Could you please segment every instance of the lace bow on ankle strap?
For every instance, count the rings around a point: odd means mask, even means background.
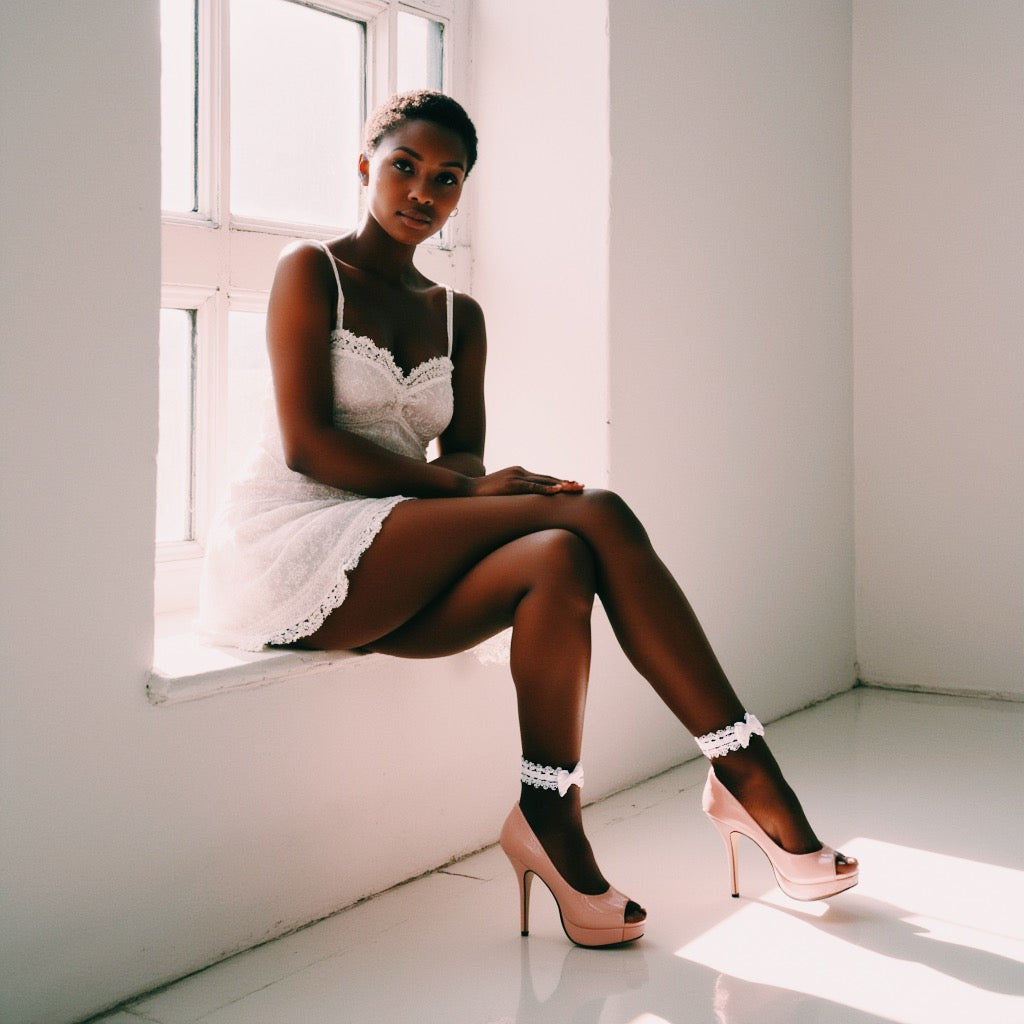
[[[541,766],[523,758],[521,764],[521,781],[525,784],[540,789],[557,790],[560,797],[564,797],[572,785],[582,788],[584,781],[584,774],[582,762],[578,763],[572,771],[563,768],[548,766]]]
[[[729,752],[748,747],[752,735],[764,736],[765,732],[763,725],[755,716],[747,712],[744,716],[744,720],[716,731],[694,738],[704,755],[710,759],[723,756]]]

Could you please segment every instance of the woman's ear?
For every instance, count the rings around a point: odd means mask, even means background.
[[[364,185],[368,183],[370,160],[365,154],[360,154],[358,165],[359,175],[361,181]]]

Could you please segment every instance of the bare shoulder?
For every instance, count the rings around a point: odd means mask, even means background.
[[[456,332],[484,336],[484,315],[481,306],[473,297],[461,292],[455,292],[453,301]]]
[[[285,246],[279,255],[277,264],[278,270],[293,271],[308,269],[322,265],[329,270],[328,257],[323,247],[320,243],[310,240],[296,240]]]
[[[453,327],[454,339],[453,356],[457,365],[482,367],[486,356],[486,334],[483,311],[478,302],[470,296],[460,292],[455,292],[453,302]]]
[[[280,253],[275,271],[274,288],[278,293],[290,291],[296,289],[302,292],[321,293],[332,296],[335,290],[334,277],[329,257],[320,244],[309,240],[298,240],[287,245]]]
[[[268,339],[286,340],[292,347],[298,338],[319,338],[329,336],[337,300],[337,287],[330,261],[320,244],[310,241],[296,241],[285,247],[279,257],[268,302]]]

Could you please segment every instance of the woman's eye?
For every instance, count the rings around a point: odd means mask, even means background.
[[[458,178],[453,174],[447,173],[439,176],[437,180],[441,184],[451,186],[458,184]]]
[[[397,159],[393,161],[393,166],[398,170],[404,172],[412,171],[411,163],[407,160],[403,159]]]

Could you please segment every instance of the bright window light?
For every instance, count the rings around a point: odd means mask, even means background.
[[[443,49],[443,27],[439,22],[403,11],[398,14],[397,63],[397,90],[402,92],[420,88],[442,89]]]
[[[357,173],[363,88],[363,28],[360,23],[284,0],[245,0],[231,5],[231,211],[234,216],[281,222],[347,227],[356,222],[359,189]]]

